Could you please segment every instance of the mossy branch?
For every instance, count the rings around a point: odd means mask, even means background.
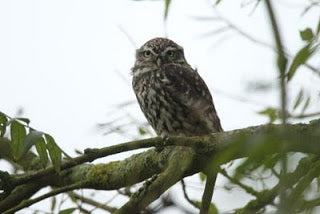
[[[14,201],[15,205],[25,199],[27,199],[39,189],[48,186],[54,186],[61,187],[83,182],[79,188],[86,188],[104,190],[113,190],[132,185],[145,180],[157,174],[163,173],[170,177],[170,173],[168,161],[172,154],[172,147],[169,145],[192,147],[196,153],[191,164],[182,170],[183,174],[174,178],[162,189],[158,192],[157,196],[167,189],[183,177],[194,174],[203,170],[208,160],[213,158],[213,162],[217,167],[234,159],[245,157],[250,157],[254,152],[258,148],[266,144],[269,146],[264,151],[264,155],[279,153],[284,144],[286,152],[300,152],[316,154],[320,154],[320,120],[316,120],[306,124],[295,124],[286,126],[287,130],[285,134],[282,131],[282,125],[264,125],[252,127],[221,133],[216,133],[211,135],[198,137],[172,137],[164,145],[161,138],[154,138],[130,142],[135,146],[130,146],[131,143],[121,144],[101,149],[91,150],[90,155],[91,155],[90,161],[102,156],[102,154],[108,155],[142,147],[153,146],[167,146],[160,152],[150,150],[134,155],[124,160],[120,161],[103,164],[74,164],[72,168],[62,170],[60,174],[52,173],[45,174],[41,179],[37,177],[30,179],[28,184],[24,185],[36,184],[34,190],[24,194],[15,195],[13,194],[0,201],[0,213],[8,209],[8,203]],[[151,201],[143,198],[143,207],[147,206]],[[76,160],[82,160],[83,156],[79,156]],[[156,181],[152,187],[152,189],[156,189]],[[69,166],[70,162],[64,166]],[[160,179],[159,183],[164,183]],[[88,156],[87,152],[84,157]]]

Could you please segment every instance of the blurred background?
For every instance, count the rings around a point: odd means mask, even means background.
[[[164,17],[165,5],[164,1],[96,0],[97,1],[72,0],[66,1],[17,0],[13,1],[0,1],[0,76],[1,92],[0,110],[11,116],[23,116],[31,119],[30,126],[51,134],[62,149],[72,156],[88,147],[103,147],[127,141],[149,137],[154,135],[153,131],[146,125],[146,121],[138,106],[131,85],[131,68],[134,62],[135,50],[148,40],[155,37],[168,37],[183,46],[189,64],[196,68],[207,84],[211,92],[224,129],[231,130],[269,122],[275,108],[279,107],[278,75],[276,66],[273,37],[264,4],[254,0],[222,1],[216,6],[216,1],[202,0],[172,0],[167,18]],[[294,56],[304,45],[299,32],[309,27],[315,29],[318,25],[320,14],[319,1],[303,0],[279,0],[273,1],[286,51],[290,56]],[[302,65],[288,86],[288,109],[292,109],[300,91],[303,90],[304,104],[294,110],[293,114],[298,116],[302,113],[320,112],[320,81],[319,72]],[[236,189],[228,190],[225,185],[226,180],[220,176],[217,185],[213,200],[220,211],[225,212],[241,206],[250,200],[250,196]],[[120,206],[126,200],[115,191],[104,191],[96,192],[83,190],[78,192],[92,194],[104,202],[111,200],[110,204]],[[200,200],[204,186],[197,174],[186,179],[188,192],[192,198]],[[176,185],[169,191],[174,192],[174,200],[195,214],[195,209],[184,201],[180,185]],[[36,210],[48,210],[50,198],[19,213],[32,213]],[[134,151],[102,159],[95,162],[103,162],[122,159],[138,151]],[[318,53],[307,62],[314,68],[320,68],[320,55]],[[56,198],[61,202],[63,207],[69,207],[62,194]],[[169,209],[161,213],[184,213],[178,209]],[[11,168],[8,164],[1,160],[0,169]],[[309,118],[290,121],[310,121]],[[104,213],[95,209],[92,213]],[[316,5],[308,8],[314,1]]]

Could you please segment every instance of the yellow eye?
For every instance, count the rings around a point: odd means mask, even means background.
[[[175,56],[176,53],[174,52],[176,51],[170,50],[167,51],[167,56],[171,57],[171,58]]]
[[[147,50],[148,51],[144,51],[143,54],[144,57],[149,58],[151,55],[151,51]]]

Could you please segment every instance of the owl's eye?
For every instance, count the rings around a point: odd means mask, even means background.
[[[167,51],[167,56],[171,57],[171,58],[175,56],[176,53],[174,52],[176,51],[170,50]]]
[[[147,58],[151,57],[151,51],[147,50],[148,51],[144,51],[143,54],[144,57]]]

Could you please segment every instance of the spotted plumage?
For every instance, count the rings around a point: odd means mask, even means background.
[[[136,53],[136,62],[132,69],[133,79],[133,88],[141,108],[148,121],[158,135],[163,137],[170,136],[197,136],[222,131],[222,128],[213,103],[211,95],[205,83],[196,70],[192,69],[185,59],[184,55],[183,48],[171,40],[163,38],[155,38],[145,43]]]

